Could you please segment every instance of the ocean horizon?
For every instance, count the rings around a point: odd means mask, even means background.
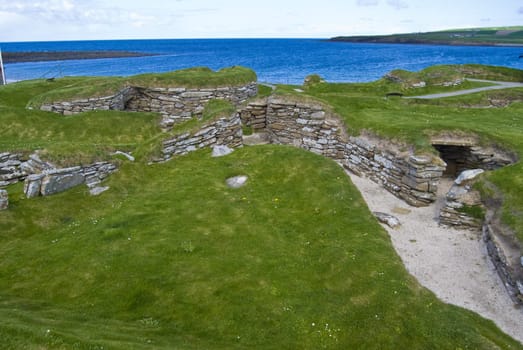
[[[6,80],[11,81],[68,76],[126,76],[147,73],[158,73],[199,66],[205,66],[215,70],[231,66],[239,65],[251,68],[257,73],[259,81],[288,84],[301,84],[307,75],[318,74],[330,82],[367,82],[376,80],[392,70],[397,69],[417,71],[430,66],[445,64],[481,64],[523,69],[523,59],[518,58],[523,52],[522,47],[488,46],[463,46],[329,42],[327,39],[312,38],[308,39],[279,38],[255,39],[149,39],[52,41],[48,42],[14,42],[0,43],[3,52],[54,51],[103,51],[107,50],[128,51],[151,54],[155,56],[78,60],[14,63],[5,64]]]

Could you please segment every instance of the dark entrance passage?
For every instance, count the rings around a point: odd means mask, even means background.
[[[433,145],[436,150],[440,153],[440,157],[447,163],[447,167],[442,176],[456,178],[463,170],[471,169],[480,168],[482,164],[478,164],[476,157],[472,154],[470,146],[446,145]]]

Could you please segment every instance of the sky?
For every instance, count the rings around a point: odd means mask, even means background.
[[[448,29],[523,25],[523,0],[326,0],[320,1],[298,0],[268,0],[251,2],[246,0],[117,0],[110,1],[91,0],[0,0],[0,42],[74,40],[190,38],[326,38],[342,35],[365,35],[422,32]]]

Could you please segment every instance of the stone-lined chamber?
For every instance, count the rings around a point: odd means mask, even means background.
[[[98,162],[86,165],[66,168],[59,168],[48,162],[42,160],[36,152],[27,157],[21,154],[5,152],[0,154],[0,188],[5,194],[4,210],[7,206],[7,192],[4,188],[10,185],[24,181],[24,192],[27,198],[50,195],[62,192],[78,185],[84,184],[88,186],[92,193],[97,193],[96,190],[102,181],[117,170],[116,164],[108,162]]]
[[[79,185],[86,184],[93,194],[97,194],[103,191],[98,185],[106,178],[117,170],[116,166],[109,162],[98,162],[85,166],[80,166],[65,168],[57,168],[45,171],[41,173],[34,173],[30,175],[25,179],[24,188],[24,192],[27,198],[32,198],[40,195],[45,196],[62,192]]]
[[[169,129],[176,123],[200,116],[209,100],[220,99],[229,101],[237,106],[256,95],[258,90],[256,82],[251,82],[243,85],[210,88],[160,87],[153,87],[147,88],[135,86],[129,86],[112,95],[103,97],[80,99],[69,101],[60,101],[41,105],[40,109],[65,115],[69,115],[96,110],[112,110],[129,111],[152,112],[159,113],[163,116],[162,127]]]
[[[413,206],[425,206],[435,201],[438,182],[445,168],[445,164],[437,157],[430,155],[416,155],[411,151],[402,151],[390,143],[364,136],[354,137],[349,137],[346,132],[346,127],[339,117],[330,112],[325,106],[317,102],[303,101],[299,99],[272,97],[264,101],[257,100],[247,105],[240,113],[242,124],[252,127],[255,131],[267,131],[271,143],[293,145],[333,159],[350,171],[360,175],[364,174]]]

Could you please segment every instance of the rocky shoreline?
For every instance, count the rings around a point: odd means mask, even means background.
[[[74,60],[92,59],[115,58],[142,57],[156,55],[156,54],[136,52],[104,50],[105,51],[49,51],[13,52],[3,52],[2,54],[4,63],[7,64],[29,62],[51,61]]]

